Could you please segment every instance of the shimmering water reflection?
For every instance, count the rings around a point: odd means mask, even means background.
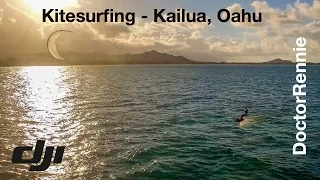
[[[295,138],[295,124],[291,118],[295,113],[295,102],[292,96],[292,86],[295,82],[295,66],[234,66],[230,65],[200,66],[173,66],[101,66],[49,67],[22,67],[0,68],[0,142],[0,179],[154,179],[280,179],[313,179],[320,178],[319,160],[320,154],[319,132],[320,104],[319,95],[320,83],[319,74],[320,70],[319,66],[308,67],[308,144],[308,155],[300,159],[291,155],[291,147]],[[29,164],[12,165],[10,161],[13,149],[17,146],[35,146],[36,139],[45,139],[47,146],[66,146],[62,164],[54,164],[45,172],[29,172]],[[249,115],[264,118],[243,128],[234,122],[234,118],[240,115],[244,106],[249,106]]]

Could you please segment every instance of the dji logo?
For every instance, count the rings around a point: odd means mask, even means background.
[[[45,141],[41,140],[37,140],[36,146],[34,152],[33,158],[31,159],[22,159],[23,152],[26,151],[32,151],[34,147],[26,146],[20,147],[16,147],[13,152],[12,159],[12,163],[39,163],[42,157],[42,153],[44,148]],[[54,147],[53,146],[50,146],[46,147],[43,160],[41,164],[37,166],[31,166],[29,170],[30,171],[43,171],[47,169],[50,166],[54,149]],[[54,163],[61,163],[65,147],[63,146],[58,146],[56,150],[55,156],[53,162]]]

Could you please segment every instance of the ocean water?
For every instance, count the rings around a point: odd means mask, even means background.
[[[140,66],[85,66],[63,67],[20,67],[0,68],[0,179],[149,179],[289,179],[320,179],[320,173],[320,66],[307,66],[307,125],[306,134],[307,156],[292,156],[292,149],[297,131],[295,127],[295,99],[292,95],[292,87],[295,83],[295,66],[257,65],[178,65]],[[12,150],[18,146],[35,146],[37,138],[46,140],[46,146],[66,146],[62,164],[52,164],[45,172],[28,172],[30,164],[11,164]],[[244,106],[249,106],[249,115],[253,120],[251,124],[241,126],[233,120],[241,114]]]

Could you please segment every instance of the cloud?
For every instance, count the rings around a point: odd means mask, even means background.
[[[74,33],[66,35],[62,35],[58,43],[60,50],[64,51],[93,52],[93,51],[113,54],[124,53],[137,53],[155,49],[159,51],[173,53],[171,54],[182,55],[200,60],[205,60],[219,59],[213,54],[208,53],[210,50],[202,34],[202,30],[213,26],[208,26],[207,23],[164,23],[144,22],[138,18],[135,26],[127,26],[122,23],[43,23],[38,19],[34,18],[27,10],[21,12],[22,7],[10,0],[11,5],[7,4],[6,9],[10,9],[10,13],[5,9],[6,14],[3,20],[6,23],[2,25],[6,27],[1,34],[6,41],[2,41],[1,47],[7,43],[11,42],[13,46],[6,46],[9,48],[2,50],[5,52],[15,53],[38,52],[40,51],[45,52],[45,42],[47,37],[53,32],[57,30],[64,29],[73,31]],[[24,43],[17,45],[20,36],[17,36],[23,32],[25,33],[21,36],[27,36]],[[37,44],[32,49],[28,43],[32,42]],[[10,25],[14,20],[18,21],[16,26]],[[9,32],[13,32],[16,37],[8,36]],[[78,1],[81,5],[84,1]],[[18,39],[13,42],[12,39]],[[19,46],[22,48],[14,48]]]
[[[15,23],[16,23],[16,20],[13,18],[9,18],[10,22]]]
[[[41,37],[40,32],[36,30],[40,27],[40,26],[20,11],[18,11],[10,6],[5,2],[1,1],[0,4],[3,10],[1,23],[0,24],[0,54],[4,56],[12,54],[21,53],[35,52],[39,52],[42,48],[43,43]],[[32,45],[29,43],[32,42]]]
[[[278,26],[282,24],[298,24],[302,22],[302,19],[297,10],[293,7],[291,5],[287,5],[286,10],[282,11],[281,10],[270,7],[266,1],[255,1],[250,5],[252,5],[256,12],[262,12],[265,21],[273,25]]]
[[[307,46],[309,55],[314,56],[316,57],[311,57],[311,59],[318,59],[320,54],[320,21],[314,21],[310,23],[309,23],[304,26],[300,27],[296,27],[282,30],[281,32],[283,35],[284,36],[288,38],[295,38],[301,36],[306,38],[308,43]]]
[[[290,28],[291,29],[283,29],[283,31],[282,33],[287,36],[295,37],[300,36],[304,36],[305,38],[314,40],[319,42],[320,44],[320,21],[314,21],[312,22],[307,24],[303,26]]]
[[[244,22],[231,22],[232,25],[236,27],[260,27],[264,25],[264,13],[262,17],[262,22],[248,22],[248,16],[246,16]],[[243,9],[240,4],[236,3],[237,4],[234,4],[228,7],[227,8],[231,14],[236,13],[234,12],[242,14],[242,9]],[[223,18],[226,18],[226,14],[225,15],[224,13]],[[255,15],[258,16],[258,14]]]
[[[313,5],[311,6],[307,3],[300,3],[300,1],[298,0],[294,5],[299,11],[303,16],[316,20],[320,20],[320,2],[319,0],[315,0],[313,1]]]
[[[308,43],[307,45],[309,60],[318,60],[318,56],[320,55],[320,21],[313,21],[313,22],[306,24],[302,26],[290,27],[281,27],[275,28],[265,27],[260,29],[256,32],[252,33],[248,33],[249,36],[255,36],[261,38],[261,42],[260,46],[264,49],[264,51],[281,54],[282,53],[283,55],[288,54],[288,57],[292,52],[292,47],[295,47],[295,39],[299,37],[305,37]]]
[[[265,26],[269,24],[270,24],[274,26],[278,26],[286,24],[298,24],[302,22],[302,19],[297,10],[290,5],[287,5],[287,6],[286,10],[282,11],[281,10],[270,7],[266,1],[254,1],[251,5],[254,9],[257,17],[259,12],[263,13],[262,14],[262,22],[248,22],[248,17],[246,16],[245,22],[232,22],[231,24],[236,27],[258,27]],[[241,5],[236,3],[226,8],[232,13],[237,12],[241,14],[243,9]]]
[[[94,29],[95,32],[99,34],[102,38],[107,38],[114,37],[118,36],[123,33],[129,33],[130,31],[128,26],[123,25],[119,23],[91,23],[87,25]]]
[[[3,13],[3,8],[0,8],[0,24],[1,24]]]
[[[228,37],[227,35],[222,33],[221,37],[217,37],[215,27],[206,25],[208,23],[160,23],[150,22],[137,18],[135,26],[128,26],[122,23],[42,23],[41,20],[33,18],[28,10],[21,11],[18,5],[13,4],[14,0],[10,1],[10,5],[0,0],[0,6],[3,10],[3,14],[0,26],[0,55],[9,54],[47,52],[46,47],[46,41],[48,36],[54,31],[64,29],[73,31],[73,34],[64,34],[59,38],[58,45],[60,51],[93,52],[101,52],[111,54],[134,53],[141,53],[146,51],[155,50],[162,52],[166,52],[175,55],[181,55],[194,60],[205,61],[239,61],[246,62],[251,61],[255,62],[268,60],[279,57],[286,59],[291,59],[292,54],[293,40],[301,35],[308,39],[308,51],[310,60],[318,60],[320,48],[320,22],[316,20],[312,22],[307,23],[302,12],[306,6],[308,11],[315,11],[318,1],[314,1],[313,5],[301,6],[304,3],[296,2],[294,6],[288,5],[285,10],[280,10],[269,6],[267,2],[263,1],[255,1],[251,4],[255,12],[263,12],[263,23],[232,23],[232,27],[227,27],[237,29],[239,27],[256,27],[249,29],[244,29],[238,32],[237,36]],[[243,7],[239,4],[234,4],[228,7],[233,12],[240,12]],[[82,9],[86,5],[92,6],[89,1],[79,0]],[[312,18],[316,17],[313,13]]]

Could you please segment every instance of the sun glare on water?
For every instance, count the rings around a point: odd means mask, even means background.
[[[33,10],[37,12],[41,12],[43,8],[44,9],[61,9],[69,7],[77,7],[78,5],[78,1],[76,0],[24,0],[24,3]]]

